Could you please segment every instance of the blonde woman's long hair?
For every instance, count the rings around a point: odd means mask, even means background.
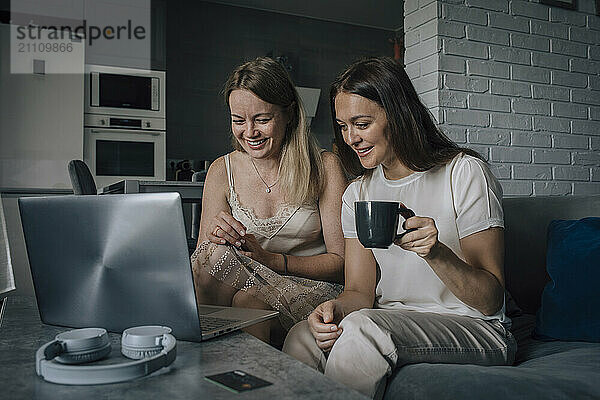
[[[229,96],[233,90],[242,89],[250,91],[265,102],[281,106],[284,111],[288,113],[289,121],[287,125],[280,155],[281,167],[279,181],[281,192],[285,194],[286,202],[293,205],[316,205],[322,192],[324,180],[324,170],[321,152],[316,140],[310,132],[307,125],[306,116],[301,100],[288,73],[280,63],[270,58],[262,57],[241,65],[235,69],[226,82],[223,93],[228,108],[229,106]],[[233,135],[231,144],[236,150],[244,152],[242,147]]]

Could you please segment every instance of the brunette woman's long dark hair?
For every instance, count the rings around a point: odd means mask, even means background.
[[[336,122],[335,99],[340,92],[355,94],[373,101],[383,108],[386,114],[388,125],[386,132],[386,139],[403,165],[414,171],[425,171],[437,166],[444,165],[460,153],[465,153],[481,159],[481,155],[470,149],[460,147],[449,139],[436,125],[430,112],[422,103],[402,65],[390,57],[374,57],[360,60],[352,64],[331,84],[330,101],[336,143],[342,163],[348,174],[354,176],[369,174],[362,166],[357,155],[344,141],[340,128]]]

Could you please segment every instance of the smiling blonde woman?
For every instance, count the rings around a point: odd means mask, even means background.
[[[216,160],[209,169],[204,188],[198,247],[192,257],[198,303],[277,310],[281,313],[278,321],[269,321],[247,328],[248,332],[265,341],[280,345],[285,331],[308,316],[317,305],[338,295],[342,291],[344,250],[341,226],[341,196],[347,184],[339,159],[331,153],[321,151],[308,129],[300,98],[286,70],[277,62],[269,58],[259,58],[240,66],[232,73],[225,85],[224,96],[230,112],[234,151]]]

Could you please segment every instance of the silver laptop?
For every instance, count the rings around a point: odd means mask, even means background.
[[[200,341],[263,321],[276,316],[276,311],[259,310],[205,305],[197,305],[188,250],[180,197],[178,193],[135,194],[91,196],[64,196],[19,198],[19,205],[30,265],[41,321],[47,324],[78,328],[83,327],[102,327],[118,334],[127,328],[140,325],[163,325],[171,327],[176,338],[181,340]]]

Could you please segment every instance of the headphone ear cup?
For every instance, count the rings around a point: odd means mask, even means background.
[[[170,328],[161,326],[141,326],[127,329],[123,332],[121,340],[121,353],[128,358],[137,359],[141,359],[154,356],[160,353],[163,349],[163,344],[162,342],[165,334],[169,334],[171,330]]]
[[[58,356],[55,360],[61,363],[66,364],[74,364],[87,363],[99,360],[107,356],[111,352],[111,348],[110,343],[108,345],[100,349],[92,349],[87,351],[76,353],[64,353]]]
[[[55,361],[66,364],[75,364],[92,362],[100,359],[111,353],[111,344],[106,330],[102,328],[84,328],[65,332],[56,335],[56,340],[62,344],[62,350],[56,356]]]
[[[138,350],[130,348],[127,347],[122,345],[121,349],[121,353],[125,356],[131,359],[135,359],[136,360],[150,357],[160,353],[161,349],[162,351],[162,346],[160,349],[150,350]]]

